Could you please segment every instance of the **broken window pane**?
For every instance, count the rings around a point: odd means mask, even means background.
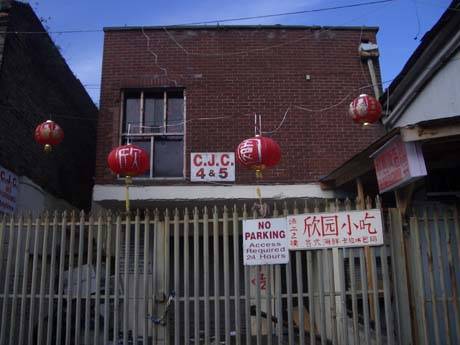
[[[172,137],[156,137],[154,143],[154,151],[153,174],[154,177],[183,177],[183,162],[184,158],[183,145],[183,138],[180,136],[174,136]]]

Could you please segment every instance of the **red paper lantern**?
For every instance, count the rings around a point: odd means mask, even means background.
[[[45,152],[51,151],[53,145],[58,145],[62,141],[64,137],[64,133],[61,127],[57,124],[50,120],[46,120],[48,121],[42,123],[36,127],[34,136],[37,143],[44,145]]]
[[[380,119],[382,112],[382,108],[380,102],[375,98],[369,95],[365,94],[361,94],[360,96],[354,99],[351,103],[349,108],[349,112],[354,122],[359,123],[366,125],[371,124],[376,122]]]
[[[279,145],[272,139],[258,135],[254,137],[245,140],[239,144],[236,150],[236,157],[238,162],[245,167],[255,170],[258,177],[260,177],[261,171],[268,167],[275,166],[280,161],[281,155],[281,151]]]
[[[107,160],[110,169],[115,173],[126,177],[130,177],[137,176],[143,173],[149,169],[149,156],[147,152],[142,148],[131,144],[124,145],[114,148],[109,154]]]

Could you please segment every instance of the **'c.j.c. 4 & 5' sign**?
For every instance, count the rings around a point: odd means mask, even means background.
[[[289,248],[290,250],[305,249],[313,249],[337,247],[350,247],[375,246],[383,244],[383,229],[381,213],[380,209],[372,209],[370,210],[350,211],[330,213],[322,213],[295,215],[287,217]]]

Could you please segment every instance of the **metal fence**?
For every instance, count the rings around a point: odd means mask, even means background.
[[[409,295],[411,299],[414,334],[417,344],[460,344],[460,310],[459,306],[460,264],[460,232],[458,208],[437,205],[433,207],[429,207],[415,210],[410,218],[410,231],[408,235],[407,247],[408,253],[407,257],[409,270],[409,282],[413,292]]]
[[[395,225],[399,226],[398,235],[403,237],[397,210],[386,214],[385,245],[378,247],[316,250],[290,252],[290,264],[255,267],[243,266],[242,249],[242,219],[257,217],[257,211],[235,207],[223,207],[138,212],[130,217],[110,214],[92,215],[69,213],[47,215],[34,219],[29,216],[5,218],[0,222],[0,276],[5,278],[0,284],[1,319],[0,344],[259,344],[386,344],[409,343],[410,339],[404,338],[404,292],[395,283],[400,281],[401,272],[392,259],[401,248],[390,235]],[[351,202],[328,201],[302,202],[302,207],[272,204],[271,216],[276,216],[316,211],[351,209]]]

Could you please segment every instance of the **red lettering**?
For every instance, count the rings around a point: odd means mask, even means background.
[[[224,166],[228,166],[230,163],[230,159],[228,154],[223,154],[221,157],[221,165]]]
[[[202,156],[200,154],[196,154],[194,157],[193,161],[194,165],[198,167],[199,166],[201,166],[203,162],[202,161]]]

